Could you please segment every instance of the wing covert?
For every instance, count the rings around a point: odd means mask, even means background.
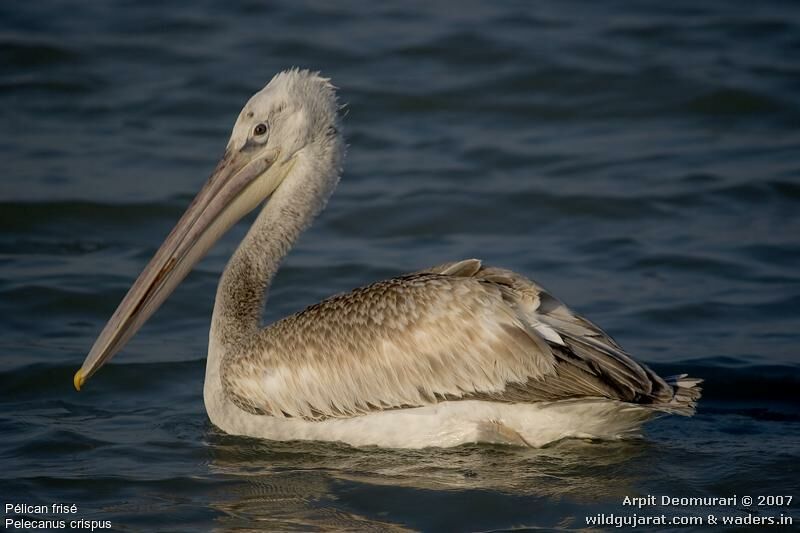
[[[227,395],[238,406],[251,413],[316,420],[331,417],[351,417],[377,410],[429,405],[445,400],[478,399],[505,402],[531,402],[581,398],[606,398],[635,403],[663,405],[671,403],[676,389],[645,366],[633,360],[614,340],[593,323],[576,314],[534,282],[511,271],[482,266],[479,260],[469,259],[369,285],[323,301],[264,329],[247,350],[225,354],[221,379]]]
[[[312,419],[355,416],[374,410],[426,405],[447,399],[458,399],[478,393],[501,394],[509,381],[522,383],[554,372],[554,357],[547,343],[522,322],[505,300],[501,288],[472,277],[419,273],[373,284],[326,300],[279,321],[262,331],[255,346],[245,353],[227,354],[223,362],[222,381],[227,394],[239,407],[254,413]]]

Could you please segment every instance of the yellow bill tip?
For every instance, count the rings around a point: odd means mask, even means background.
[[[73,379],[73,383],[76,390],[80,392],[81,388],[85,381],[85,377],[81,369],[79,369],[75,374]]]

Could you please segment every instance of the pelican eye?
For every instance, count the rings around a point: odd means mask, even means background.
[[[254,135],[259,136],[266,134],[266,133],[268,129],[266,125],[267,124],[261,123],[257,125],[256,125],[253,131]]]

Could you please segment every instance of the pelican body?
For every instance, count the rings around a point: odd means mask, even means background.
[[[324,206],[339,180],[345,149],[338,122],[338,105],[334,87],[317,73],[294,69],[277,74],[241,111],[219,165],[112,315],[73,380],[77,389],[122,348],[212,246],[235,222],[263,203],[262,210],[225,268],[218,286],[210,331],[203,399],[211,422],[226,433],[276,440],[309,439],[391,447],[453,446],[468,442],[489,442],[539,446],[567,437],[615,439],[636,433],[642,423],[661,413],[692,414],[700,394],[700,380],[683,375],[665,379],[632,358],[600,328],[574,312],[536,283],[508,270],[483,265],[478,259],[466,259],[383,281],[330,298],[263,328],[261,320],[267,291],[283,257]]]

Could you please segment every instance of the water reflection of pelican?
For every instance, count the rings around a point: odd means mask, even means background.
[[[357,448],[327,443],[269,442],[212,434],[210,471],[225,482],[225,489],[210,504],[219,514],[216,524],[224,530],[261,524],[268,530],[396,530],[407,527],[425,530],[474,530],[483,527],[482,519],[493,516],[495,521],[501,505],[504,525],[515,524],[536,528],[584,528],[581,517],[618,507],[624,496],[634,494],[646,473],[653,446],[644,440],[603,442],[565,441],[540,449],[482,444],[443,449],[391,450],[376,448]]]

